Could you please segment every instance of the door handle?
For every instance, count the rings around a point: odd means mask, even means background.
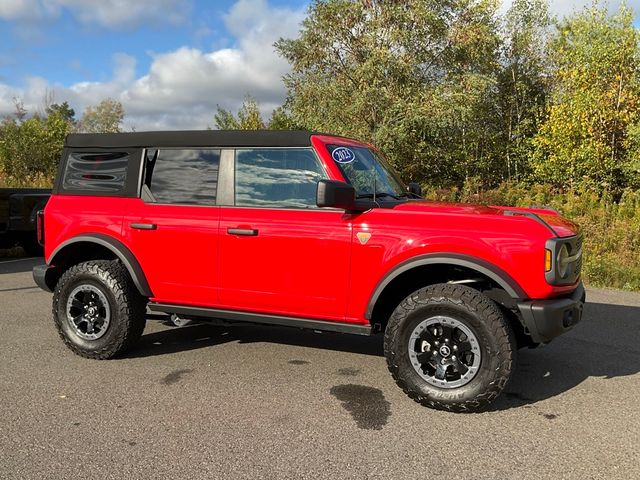
[[[147,223],[131,223],[129,227],[133,229],[144,230],[156,230],[157,228],[157,224]]]
[[[257,236],[258,234],[258,230],[256,229],[233,228],[232,228],[228,228],[227,233],[231,235],[246,236]]]

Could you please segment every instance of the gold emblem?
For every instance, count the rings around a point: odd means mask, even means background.
[[[364,245],[368,242],[371,237],[371,233],[365,232],[358,232],[356,235],[361,244]]]

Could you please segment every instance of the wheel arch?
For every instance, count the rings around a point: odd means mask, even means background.
[[[385,316],[388,312],[381,308],[380,301],[385,304],[387,300],[399,301],[413,291],[430,284],[439,283],[445,283],[454,279],[449,277],[454,270],[458,275],[463,277],[469,275],[487,283],[491,288],[492,298],[504,306],[515,306],[515,301],[526,297],[526,293],[510,275],[498,267],[480,258],[458,254],[425,254],[410,259],[401,263],[393,268],[379,281],[370,297],[366,307],[365,317],[371,324],[380,323],[380,312],[384,310]],[[398,291],[394,298],[393,291]]]
[[[140,294],[146,297],[153,297],[152,292],[143,270],[133,253],[120,241],[105,234],[91,233],[70,238],[59,245],[49,257],[47,264],[52,265],[58,274],[54,276],[47,275],[46,282],[52,289],[65,269],[82,261],[104,259],[119,259],[127,270]]]

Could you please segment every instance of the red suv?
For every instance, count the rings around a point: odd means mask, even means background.
[[[376,148],[348,138],[297,131],[193,131],[68,135],[54,191],[38,224],[47,264],[34,269],[35,283],[53,294],[53,319],[66,346],[83,357],[105,359],[120,354],[137,342],[145,326],[146,309],[200,321],[261,323],[365,335],[383,332],[385,356],[394,379],[410,397],[426,406],[456,411],[476,411],[486,406],[500,394],[513,372],[516,348],[546,343],[579,323],[585,296],[581,281],[582,234],[576,225],[550,210],[435,203],[420,198],[416,184],[406,187]]]

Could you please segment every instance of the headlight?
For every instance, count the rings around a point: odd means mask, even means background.
[[[568,269],[570,261],[569,256],[569,252],[566,244],[564,244],[560,247],[557,258],[558,266],[558,272],[559,276],[563,279],[567,277]]]
[[[554,238],[547,240],[545,247],[545,277],[547,282],[551,285],[569,285],[579,280],[582,264],[582,234],[580,233],[572,237]]]

